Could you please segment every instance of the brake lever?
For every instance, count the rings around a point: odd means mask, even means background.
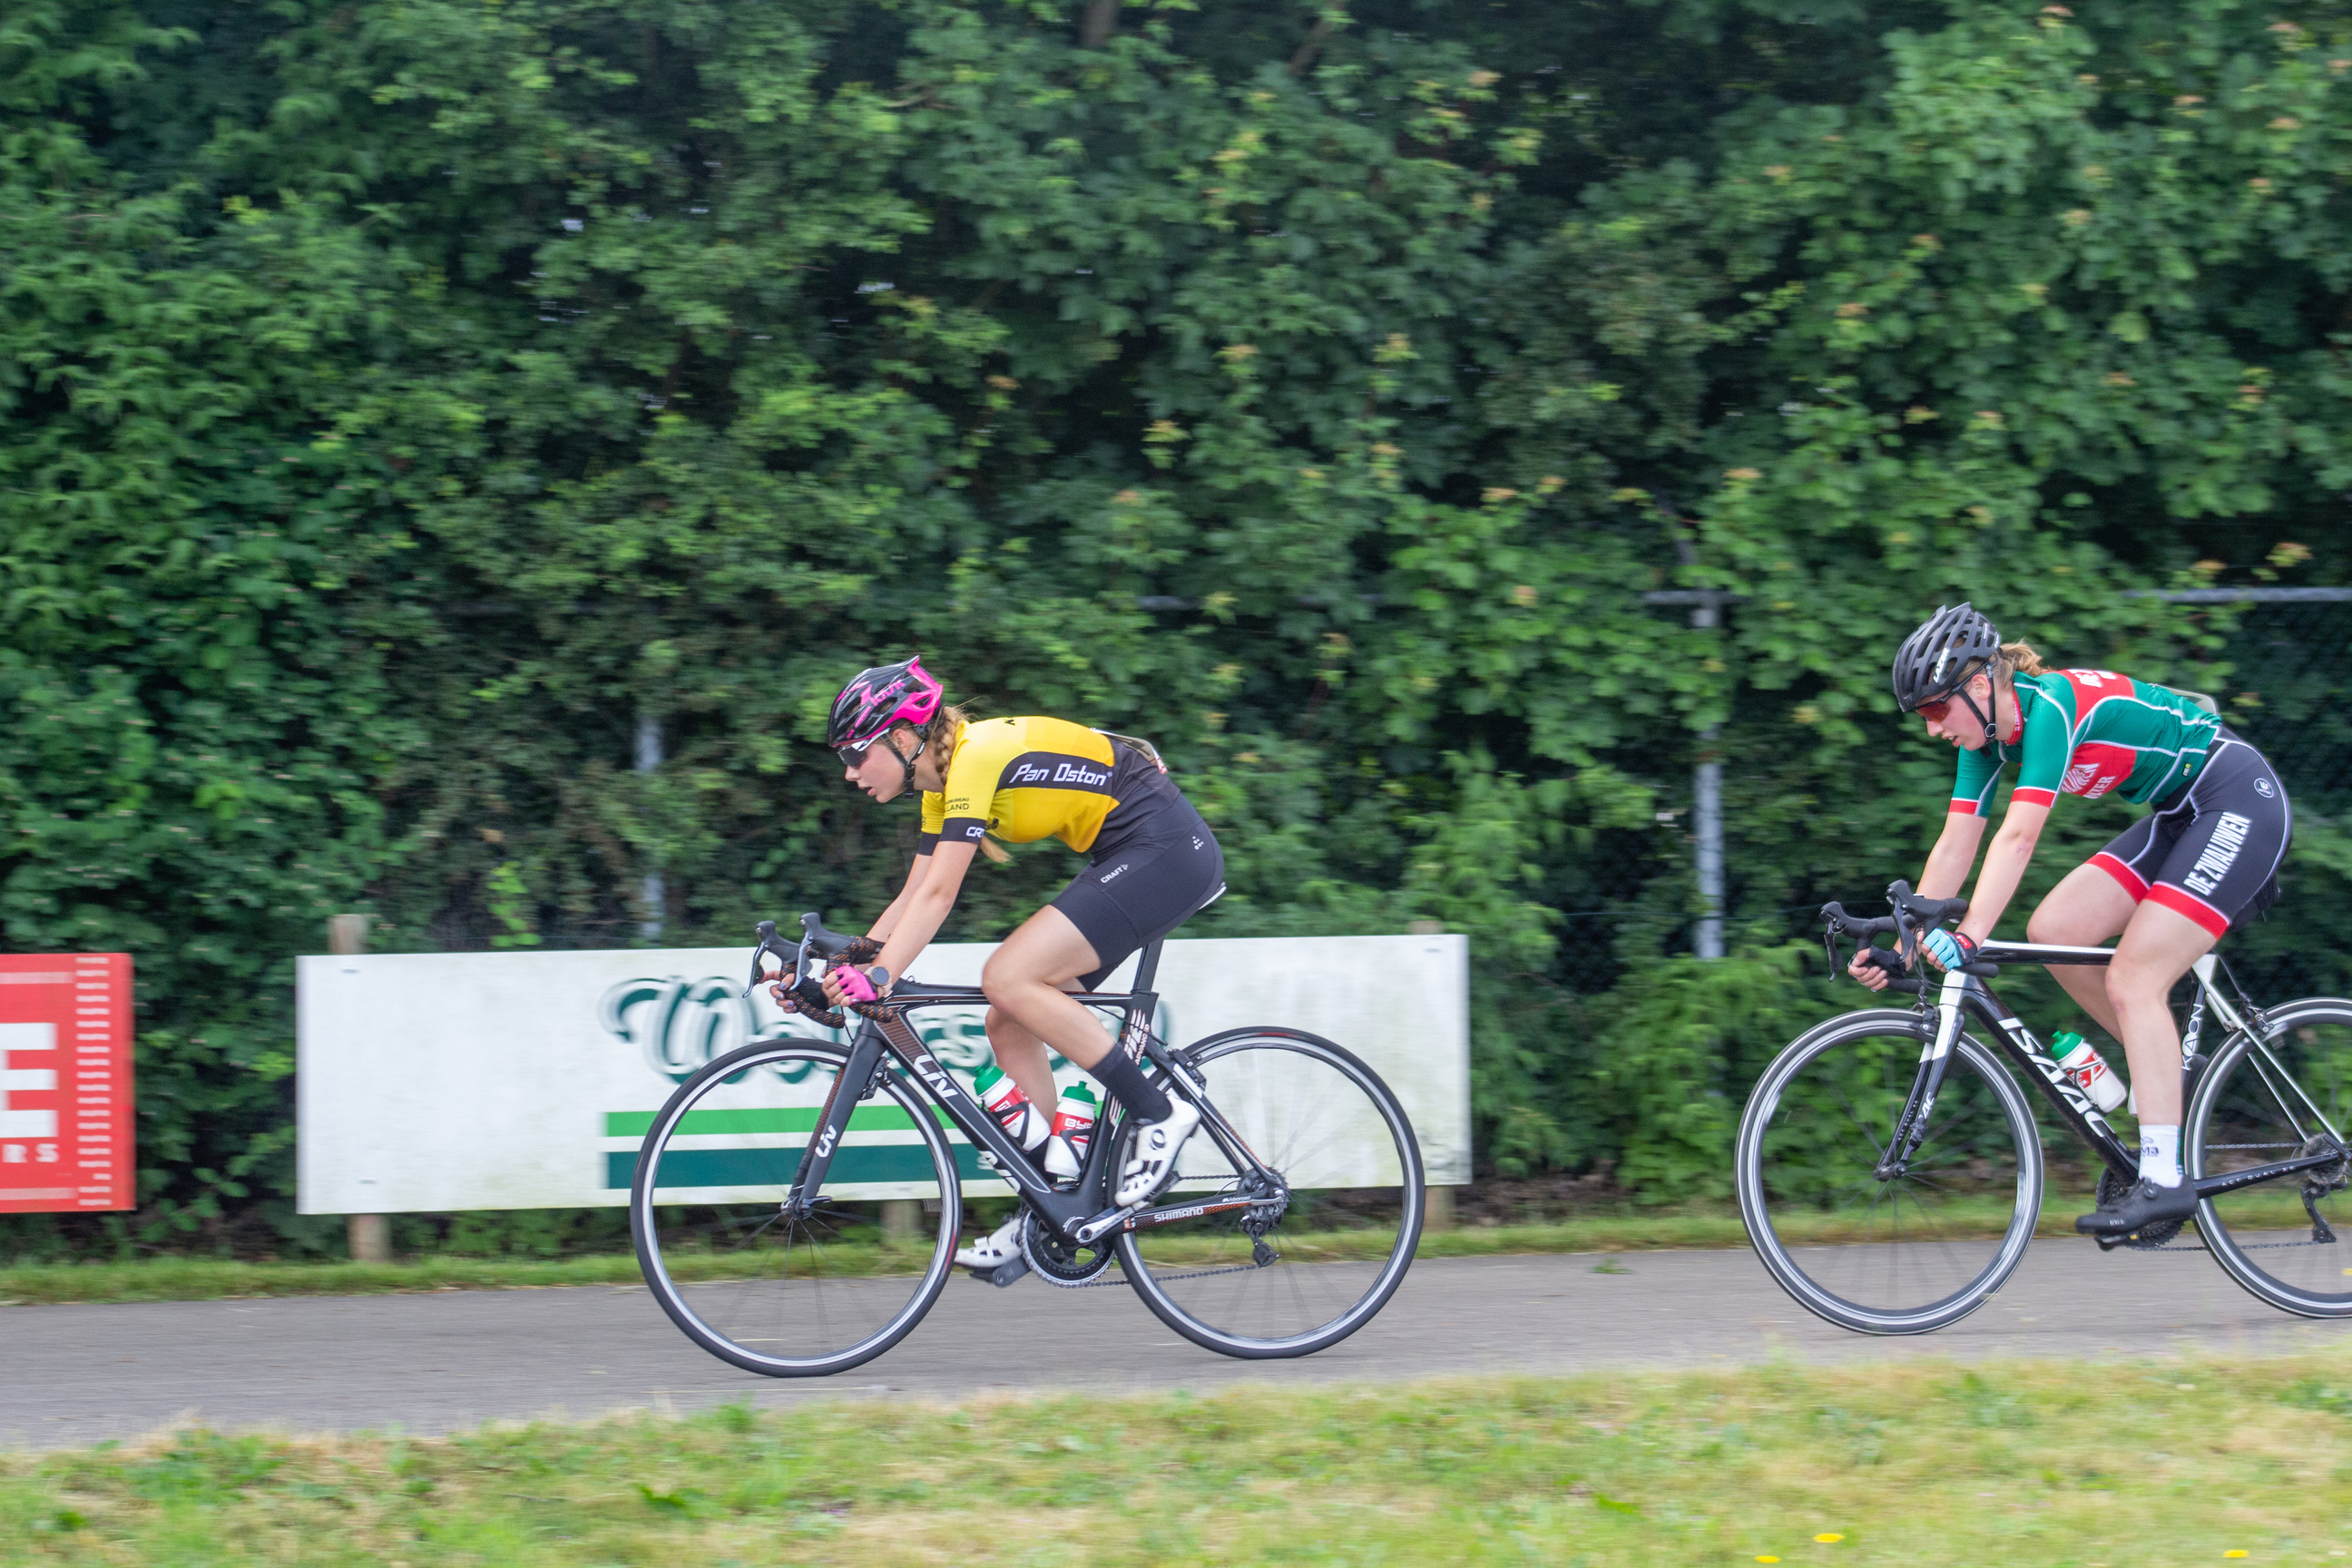
[[[762,960],[772,952],[789,972],[798,973],[799,961],[796,953],[789,953],[778,942],[775,923],[770,920],[758,922],[755,933],[759,940],[751,960],[751,974],[740,998],[748,1000],[758,987],[774,978],[764,970]]]

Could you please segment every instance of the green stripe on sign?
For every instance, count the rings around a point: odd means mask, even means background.
[[[773,1187],[780,1193],[789,1186],[797,1169],[802,1148],[673,1150],[663,1160],[661,1189],[708,1187]],[[827,1185],[870,1183],[919,1183],[931,1181],[933,1173],[928,1150],[919,1145],[845,1146],[836,1154],[827,1173]],[[637,1162],[635,1152],[608,1152],[605,1188],[615,1190],[632,1187]],[[961,1179],[975,1180],[986,1174],[977,1163],[976,1152],[968,1145],[953,1149]]]
[[[680,1135],[733,1135],[812,1131],[817,1125],[821,1106],[773,1108],[717,1109],[687,1112],[677,1131]],[[859,1106],[852,1110],[849,1131],[908,1131],[913,1128],[913,1119],[895,1105]],[[607,1112],[604,1117],[604,1137],[642,1137],[652,1130],[657,1112]],[[931,1111],[942,1126],[951,1125],[936,1105]]]

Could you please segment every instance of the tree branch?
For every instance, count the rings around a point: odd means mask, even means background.
[[[1303,75],[1311,66],[1336,27],[1337,21],[1346,19],[1346,0],[1335,0],[1320,12],[1315,24],[1288,63],[1287,71],[1294,78]]]
[[[1117,31],[1122,0],[1090,0],[1082,26],[1080,37],[1081,47],[1088,48],[1101,48]]]

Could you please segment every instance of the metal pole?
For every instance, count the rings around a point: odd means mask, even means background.
[[[657,869],[649,871],[643,879],[641,893],[646,918],[641,925],[642,935],[649,942],[659,942],[665,929],[667,910],[666,879]],[[664,763],[663,735],[659,719],[650,715],[640,715],[636,728],[635,772],[646,776],[656,772]]]
[[[1703,913],[1696,929],[1696,950],[1702,961],[1723,958],[1724,862],[1721,805],[1722,764],[1715,751],[1721,727],[1710,726],[1702,733],[1701,760],[1696,765],[1694,782],[1697,880]],[[1696,629],[1713,629],[1718,623],[1718,603],[1711,597],[1692,608],[1691,624]]]

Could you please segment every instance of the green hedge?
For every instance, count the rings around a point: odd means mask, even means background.
[[[390,948],[635,942],[646,874],[667,879],[668,941],[724,942],[806,907],[854,921],[899,874],[912,821],[850,797],[818,745],[825,700],[846,669],[917,649],[987,712],[1053,711],[1157,738],[1221,833],[1234,887],[1201,934],[1381,930],[1433,919],[1474,937],[1479,1157],[1505,1173],[1610,1161],[1645,1190],[1701,1192],[1754,1053],[1827,993],[1782,950],[1803,906],[1915,872],[1950,763],[1893,715],[1880,676],[1888,644],[1937,602],[1968,595],[2052,653],[2231,695],[2230,617],[2126,594],[2219,580],[2345,581],[2347,212],[2347,26],[2331,7],[2137,0],[2058,6],[1704,0],[1615,6],[806,0],[20,1],[0,23],[0,920],[11,949],[129,948],[139,961],[143,1211],[117,1239],[317,1243],[290,1215],[290,963],[334,910],[367,910]],[[1702,750],[1728,757],[1734,918],[1757,953],[1713,971],[1688,962],[1687,773]],[[950,935],[998,933],[1068,873],[1056,849],[981,877]],[[2296,915],[2340,952],[2343,848],[2309,812]],[[1640,597],[1670,586],[1741,595],[1717,630]],[[2092,845],[2126,814],[2069,805],[2058,849]],[[633,737],[652,718],[667,761],[634,772]]]

